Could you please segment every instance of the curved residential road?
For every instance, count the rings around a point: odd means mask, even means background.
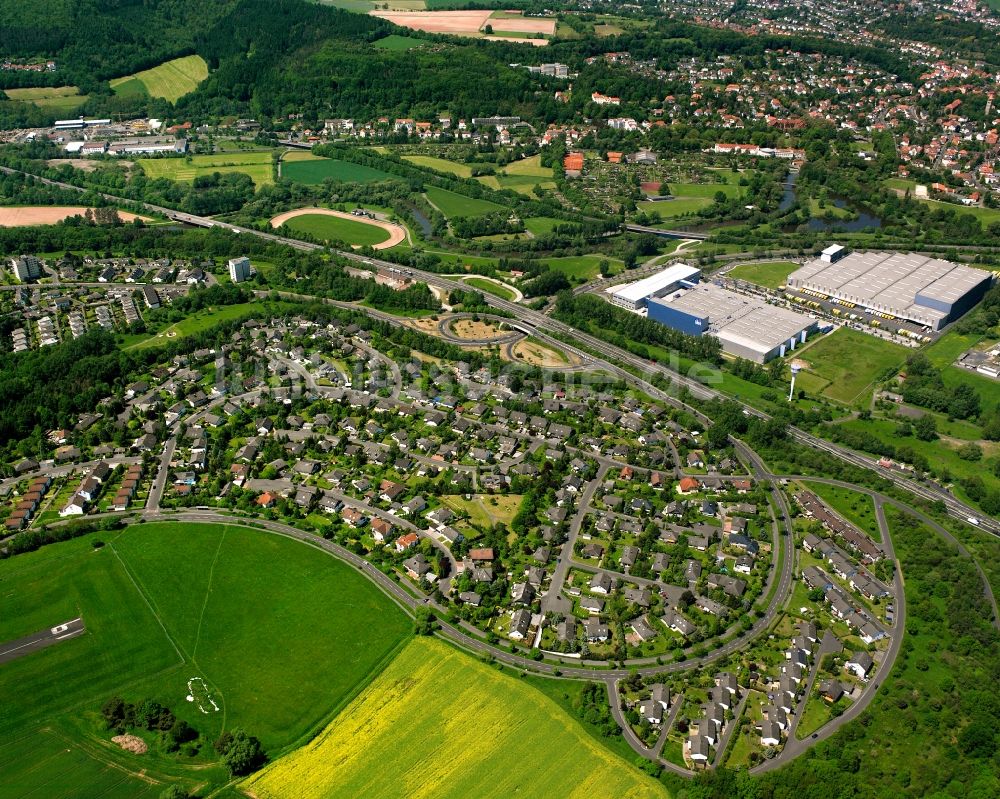
[[[831,736],[866,710],[881,684],[893,667],[902,645],[905,627],[906,605],[902,574],[893,549],[890,532],[880,505],[877,505],[877,517],[886,557],[892,560],[896,567],[894,578],[894,598],[896,605],[896,614],[890,642],[873,678],[868,681],[859,698],[838,717],[828,722],[808,738],[801,740],[795,737],[793,726],[782,750],[777,756],[749,770],[755,774],[763,773],[779,767],[801,754],[812,745]],[[817,659],[810,681],[814,678],[819,664]]]

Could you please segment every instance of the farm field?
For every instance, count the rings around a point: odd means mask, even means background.
[[[248,175],[257,187],[273,183],[271,150],[192,155],[182,158],[166,158],[140,159],[136,162],[150,179],[165,178],[180,182],[192,182],[196,177],[217,172],[222,173],[238,172]]]
[[[477,35],[490,18],[492,10],[442,11],[408,10],[393,11],[379,9],[369,12],[374,15],[401,27],[427,32],[460,35]]]
[[[736,267],[728,272],[728,276],[734,279],[743,280],[775,290],[786,282],[788,275],[799,267],[799,264],[787,261],[776,261],[763,263],[744,264]]]
[[[402,159],[417,166],[433,169],[437,171],[454,175],[461,178],[467,178],[472,176],[472,168],[470,165],[432,156],[418,155],[403,155]]]
[[[401,226],[394,223],[354,216],[345,212],[319,208],[306,208],[281,214],[270,221],[272,228],[286,225],[294,231],[306,234],[325,241],[342,241],[352,246],[372,246],[376,249],[387,249],[405,240],[405,231]]]
[[[396,179],[393,175],[367,166],[339,160],[320,157],[306,151],[294,150],[283,155],[281,167],[281,174],[283,178],[308,185],[319,184],[328,179],[346,182],[362,183]]]
[[[878,376],[890,368],[902,366],[908,350],[900,345],[847,328],[841,328],[796,352],[797,357],[811,364],[803,373],[819,379],[822,387],[806,388],[845,404],[850,404],[862,398]]]
[[[190,55],[168,61],[153,68],[110,81],[111,88],[117,94],[147,94],[152,97],[161,98],[173,103],[183,96],[195,90],[208,76],[208,66],[200,55]]]
[[[332,799],[352,797],[506,797],[513,795],[575,797],[666,797],[665,788],[596,742],[574,719],[541,693],[434,639],[415,637],[376,680],[353,701],[318,738],[243,782],[242,787],[259,799]],[[419,741],[419,745],[400,745],[405,741]]]
[[[11,227],[45,225],[55,224],[73,216],[83,216],[88,209],[83,206],[16,206],[14,207],[0,207],[0,227]],[[139,217],[135,214],[121,210],[117,213],[124,223],[139,218],[150,221],[148,217]]]
[[[78,108],[89,99],[87,95],[81,95],[77,86],[64,86],[60,87],[50,87],[7,89],[3,90],[10,100],[14,101],[30,103],[40,108],[48,109],[57,114],[67,114]]]
[[[473,198],[444,189],[428,185],[426,192],[427,199],[448,218],[459,217],[473,217],[480,216],[497,211],[502,211],[503,207],[490,201]]]
[[[41,728],[56,727],[73,742],[73,732],[99,762],[135,769],[131,756],[109,747],[88,714],[117,692],[129,701],[155,697],[198,730],[209,743],[225,728],[241,726],[253,731],[274,755],[298,741],[326,719],[398,646],[410,628],[408,619],[388,598],[346,565],[311,547],[259,531],[230,525],[150,523],[103,535],[106,545],[93,549],[94,534],[0,563],[0,640],[7,640],[80,616],[88,629],[83,636],[3,665],[0,676],[5,711],[0,718],[0,763],[16,743]],[[199,709],[204,703],[183,701],[191,679],[199,677],[220,711]],[[172,774],[181,766],[152,752],[143,764],[154,779],[161,767]],[[80,773],[103,774],[99,765],[82,763]],[[30,769],[39,759],[22,758],[20,769]],[[81,793],[78,781],[73,797],[104,795],[94,792]],[[141,794],[140,787],[108,796]],[[40,759],[48,744],[39,742]]]

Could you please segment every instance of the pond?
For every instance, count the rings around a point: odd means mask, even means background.
[[[432,225],[429,219],[417,208],[411,208],[410,213],[421,229],[423,236],[426,238],[431,235]]]
[[[850,210],[856,216],[850,220],[836,219],[810,218],[806,225],[808,230],[816,232],[838,231],[849,232],[857,232],[872,228],[880,228],[883,221],[878,217],[840,197],[833,196],[829,201],[837,208]],[[797,201],[797,194],[796,183],[798,175],[798,171],[790,171],[787,181],[783,185],[784,191],[779,207],[779,211],[788,211]]]

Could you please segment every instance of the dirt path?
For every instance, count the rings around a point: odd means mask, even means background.
[[[403,227],[395,223],[359,216],[344,212],[321,208],[309,207],[283,213],[271,219],[270,224],[274,229],[296,217],[306,215],[323,215],[336,217],[378,227],[388,232],[390,237],[386,241],[373,245],[373,249],[377,250],[388,249],[404,241],[407,233]]]

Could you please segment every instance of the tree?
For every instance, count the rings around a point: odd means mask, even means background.
[[[174,785],[165,789],[160,795],[160,799],[189,799],[189,793],[185,790],[178,786]]]
[[[225,733],[215,744],[216,751],[222,756],[222,760],[233,776],[240,776],[248,774],[260,767],[266,760],[266,756],[258,739],[241,728],[236,728],[230,733]]]
[[[931,441],[937,439],[936,424],[934,417],[927,414],[916,419],[912,425],[916,436],[919,440],[926,441]]]
[[[109,699],[103,706],[101,711],[108,729],[116,729],[122,726],[124,722],[126,711],[126,704],[121,697],[116,696]]]
[[[974,719],[959,735],[959,747],[971,758],[984,758],[991,757],[995,751],[996,734],[994,729],[994,725],[984,718]]]
[[[435,617],[429,608],[421,606],[416,609],[414,617],[414,630],[417,635],[429,636],[434,634],[435,626],[434,621]]]
[[[978,461],[982,459],[983,455],[982,448],[974,442],[968,442],[960,447],[957,453],[960,458],[969,461]]]

